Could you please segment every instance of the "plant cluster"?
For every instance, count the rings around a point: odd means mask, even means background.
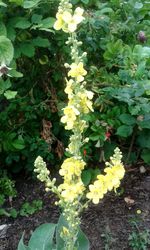
[[[123,164],[121,160],[122,156],[120,150],[116,147],[113,157],[110,158],[110,162],[106,162],[105,174],[100,174],[96,176],[96,180],[87,189],[81,179],[81,174],[86,164],[82,157],[81,148],[88,139],[89,138],[84,138],[83,133],[88,124],[84,117],[92,111],[93,111],[92,103],[93,93],[87,90],[85,77],[87,73],[84,64],[86,53],[80,49],[82,42],[78,40],[77,33],[76,31],[79,25],[84,19],[84,11],[82,8],[78,7],[74,9],[69,0],[61,0],[59,6],[56,16],[56,21],[54,25],[54,30],[63,30],[69,37],[66,43],[71,49],[71,64],[65,63],[65,67],[68,69],[65,92],[68,94],[68,101],[67,105],[63,110],[63,116],[60,121],[65,124],[65,129],[73,131],[69,139],[69,144],[67,150],[68,156],[61,165],[59,172],[63,179],[61,184],[57,186],[55,178],[51,179],[50,176],[50,172],[47,167],[41,156],[38,156],[35,162],[35,171],[39,180],[45,183],[45,187],[46,192],[51,191],[57,195],[58,199],[56,203],[62,209],[62,214],[57,225],[49,224],[49,229],[51,233],[47,249],[59,249],[72,250],[84,248],[85,249],[89,249],[89,243],[86,237],[82,232],[80,228],[81,218],[80,220],[80,215],[84,208],[87,208],[90,201],[97,205],[108,191],[116,190],[120,185],[120,181],[124,176],[125,172]],[[33,241],[37,236],[37,232],[43,235],[44,225],[34,232],[29,243],[29,248],[35,249],[38,243]],[[21,238],[18,248],[20,250],[26,247]],[[56,239],[54,243],[53,236],[55,233],[56,229]],[[48,229],[48,224],[45,224],[45,228]]]
[[[38,154],[55,166],[63,156],[63,150],[67,143],[70,133],[64,131],[63,126],[58,126],[62,107],[66,105],[67,97],[72,81],[68,82],[65,95],[63,91],[64,83],[63,77],[67,70],[63,65],[70,52],[65,43],[68,29],[73,31],[82,19],[82,12],[78,17],[78,9],[72,17],[70,12],[65,22],[59,13],[57,17],[56,29],[64,29],[64,33],[54,33],[53,26],[55,21],[54,14],[56,10],[56,1],[36,1],[19,0],[10,1],[1,1],[0,32],[0,49],[1,53],[0,62],[0,144],[1,166],[13,172],[18,172],[24,169],[29,172],[33,170],[33,163]],[[144,1],[131,0],[127,3],[121,0],[100,2],[96,0],[71,0],[73,6],[78,3],[81,7],[85,5],[86,9],[82,26],[78,31],[78,35],[81,41],[85,40],[82,48],[87,51],[88,57],[83,59],[87,62],[88,76],[88,87],[94,94],[93,113],[85,114],[85,119],[90,125],[85,133],[85,137],[89,137],[89,142],[81,149],[85,154],[85,161],[102,161],[109,158],[118,143],[127,161],[136,162],[140,157],[148,164],[150,146],[147,139],[150,135],[149,130],[149,57],[150,53],[148,23],[149,23],[148,12],[149,4]],[[75,76],[74,65],[70,64],[70,73]],[[82,71],[82,61],[78,69]],[[85,77],[86,71],[83,71],[81,76]],[[61,66],[61,71],[55,70]],[[82,93],[83,102],[85,97]]]

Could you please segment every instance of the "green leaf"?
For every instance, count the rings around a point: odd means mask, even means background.
[[[123,137],[127,137],[131,135],[133,131],[133,127],[125,125],[120,126],[117,130],[117,133],[116,134]]]
[[[15,27],[21,29],[26,29],[30,27],[31,25],[32,24],[28,21],[29,20],[24,17],[18,17],[16,22]]]
[[[144,149],[141,154],[141,158],[143,159],[145,163],[149,164],[150,162],[150,150],[146,149]]]
[[[90,140],[94,141],[98,141],[100,139],[100,135],[96,133],[92,133],[89,137]]]
[[[88,239],[81,229],[79,229],[79,232],[77,238],[78,236],[77,244],[76,245],[78,250],[89,250],[90,248],[89,240]]]
[[[0,6],[7,7],[7,4],[3,3],[5,2],[0,1]]]
[[[7,90],[4,94],[4,95],[8,100],[11,99],[15,98],[17,94],[17,91],[15,91]]]
[[[18,214],[17,210],[13,208],[13,210],[12,208],[9,212],[11,217],[16,218],[17,218]]]
[[[127,125],[134,125],[136,122],[136,120],[132,115],[128,114],[121,114],[119,117],[119,118],[121,121],[123,123]]]
[[[40,37],[38,37],[34,39],[33,38],[32,42],[34,46],[46,48],[47,47],[49,47],[50,43],[48,39]]]
[[[25,148],[25,144],[23,139],[17,139],[15,140],[11,143],[14,148],[18,150],[21,150]]]
[[[143,132],[142,130],[140,134],[137,138],[137,144],[142,148],[146,148],[150,149],[150,130],[143,130]]]
[[[86,186],[90,183],[91,179],[92,176],[91,171],[87,170],[83,170],[81,177],[84,184]]]
[[[47,17],[49,18],[46,18],[40,21],[37,25],[33,25],[32,28],[33,29],[37,29],[44,30],[48,29],[47,30],[51,28],[53,28],[54,23],[56,19],[52,17]]]
[[[25,0],[23,6],[25,9],[28,9],[37,7],[39,3],[41,0],[29,0],[31,1]]]
[[[4,93],[5,91],[11,87],[11,83],[9,79],[5,80],[7,81],[0,80],[0,95]]]
[[[35,49],[33,45],[28,43],[24,43],[23,45],[22,43],[20,48],[22,53],[23,54],[28,57],[33,57],[35,53]]]
[[[33,233],[29,242],[29,246],[31,250],[52,250],[53,244],[53,239],[56,227],[56,224],[50,223],[45,223],[38,227]]]
[[[89,2],[89,0],[81,0],[81,2],[85,3],[83,4],[88,4]]]
[[[22,73],[17,71],[14,69],[13,69],[9,71],[9,75],[11,75],[11,77],[19,78],[23,77],[23,74]]]
[[[9,0],[10,3],[15,3],[17,5],[22,5],[24,0]]]
[[[19,242],[17,250],[32,250],[32,249],[26,246],[26,244],[25,246],[23,241],[24,235],[25,234],[23,234]]]
[[[0,64],[5,63],[3,64],[9,65],[13,58],[14,52],[13,46],[10,40],[4,36],[0,36]]]
[[[134,6],[135,9],[141,9],[143,7],[143,3],[139,2],[136,2]]]
[[[7,36],[7,31],[5,26],[4,23],[0,22],[0,36]]]

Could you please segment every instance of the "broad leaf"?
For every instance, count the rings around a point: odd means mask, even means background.
[[[31,1],[25,0],[23,6],[25,9],[28,9],[37,7],[39,3],[41,0],[29,0]]]
[[[17,94],[17,91],[15,91],[7,90],[4,94],[4,95],[8,100],[11,99],[15,98]]]
[[[33,233],[29,242],[29,246],[31,250],[52,250],[53,246],[53,239],[55,231],[56,225],[57,224],[49,223],[45,223],[47,224],[43,224],[36,229]]]
[[[34,46],[46,48],[47,47],[49,47],[50,43],[48,39],[40,37],[38,37],[32,40]]]
[[[91,171],[89,170],[84,170],[82,173],[81,177],[84,184],[86,186],[90,183],[92,176]]]
[[[14,51],[13,46],[11,42],[8,38],[4,36],[0,36],[0,64],[3,63],[7,65],[9,65],[12,59],[13,59]]]
[[[136,122],[136,120],[132,115],[128,114],[121,114],[119,117],[119,118],[121,121],[123,123],[127,125],[134,125]]]
[[[133,131],[133,128],[131,126],[124,125],[120,126],[117,130],[117,133],[116,134],[123,137],[127,137],[131,135]]]
[[[16,28],[22,29],[26,29],[30,27],[31,25],[32,24],[28,21],[29,20],[24,17],[19,17],[18,16],[17,21],[15,25]]]
[[[150,164],[150,150],[146,149],[144,149],[141,154],[141,158],[143,159],[145,163]]]

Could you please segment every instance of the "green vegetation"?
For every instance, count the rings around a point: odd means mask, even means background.
[[[53,28],[59,0],[0,0],[0,7],[0,215],[16,217],[20,215],[27,216],[43,208],[41,201],[33,201],[31,204],[27,202],[17,211],[13,208],[8,211],[4,207],[6,200],[11,201],[17,194],[15,187],[15,177],[22,174],[35,178],[33,171],[35,159],[40,155],[46,162],[51,172],[55,173],[65,157],[70,157],[69,153],[63,150],[67,147],[71,132],[65,130],[63,124],[59,122],[63,113],[63,109],[68,101],[68,97],[64,92],[67,70],[64,65],[65,62],[71,63],[69,47],[65,43],[68,35],[63,32],[58,32]],[[84,115],[84,119],[88,125],[82,137],[90,139],[81,149],[82,156],[87,165],[86,169],[82,173],[82,181],[86,187],[96,179],[97,174],[101,174],[101,169],[95,167],[106,161],[113,153],[114,149],[118,146],[123,154],[123,161],[127,164],[135,164],[141,161],[148,166],[150,162],[150,50],[149,18],[150,6],[149,1],[139,0],[131,0],[127,1],[119,0],[102,1],[96,0],[72,0],[73,8],[77,5],[85,9],[84,15],[85,19],[76,34],[83,44],[79,51],[82,55],[82,50],[87,52],[87,58],[85,58],[87,75],[85,79],[87,83],[87,89],[94,92],[93,105],[94,111]],[[146,229],[141,232],[137,228],[129,236],[130,246],[134,249],[146,249],[149,243],[149,233]],[[107,248],[111,242],[110,234],[104,236]],[[55,232],[55,225],[48,227],[52,234]]]

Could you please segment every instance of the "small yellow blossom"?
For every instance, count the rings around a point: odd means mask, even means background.
[[[81,180],[82,179],[78,179],[77,183],[73,182],[67,182],[69,183],[65,182],[58,187],[61,192],[61,196],[63,197],[66,202],[73,202],[77,197],[78,199],[79,195],[83,195],[82,194],[85,189],[85,188]]]
[[[61,29],[65,32],[71,32],[71,33],[75,31],[77,29],[77,25],[81,22],[83,21],[84,17],[82,16],[84,11],[84,10],[78,7],[75,11],[73,15],[72,16],[72,12],[69,8],[69,10],[64,10],[64,11],[60,13],[58,12],[56,15],[56,19],[57,19],[54,25],[54,29],[58,30],[62,30]]]
[[[65,227],[63,225],[62,231],[63,235],[68,235],[69,234],[69,230]]]
[[[78,82],[82,82],[84,79],[84,77],[87,73],[88,72],[84,69],[83,64],[81,61],[79,64],[73,63],[70,65],[70,69],[71,68],[69,72],[68,71],[68,76],[70,76],[77,79]]]
[[[92,103],[88,98],[89,95],[92,100],[93,95],[91,93],[93,92],[89,91],[84,91],[86,92],[79,92],[78,95],[77,94],[79,101],[80,99],[80,110],[81,108],[80,112],[87,113],[89,113],[90,110],[93,111]]]
[[[71,98],[72,97],[73,89],[72,87],[74,82],[71,78],[69,81],[67,80],[66,79],[67,85],[64,91],[65,91],[66,94],[68,94],[68,98]]]
[[[68,181],[72,180],[74,176],[78,177],[80,176],[83,169],[84,169],[85,163],[83,160],[76,159],[73,157],[69,158],[67,158],[63,163],[59,172],[60,175],[65,177],[63,178]]]
[[[80,112],[73,106],[68,106],[64,108],[64,115],[61,119],[62,124],[63,123],[67,123],[66,124],[65,128],[69,130],[71,130],[73,128],[75,120],[76,120],[76,116],[80,114]]]

